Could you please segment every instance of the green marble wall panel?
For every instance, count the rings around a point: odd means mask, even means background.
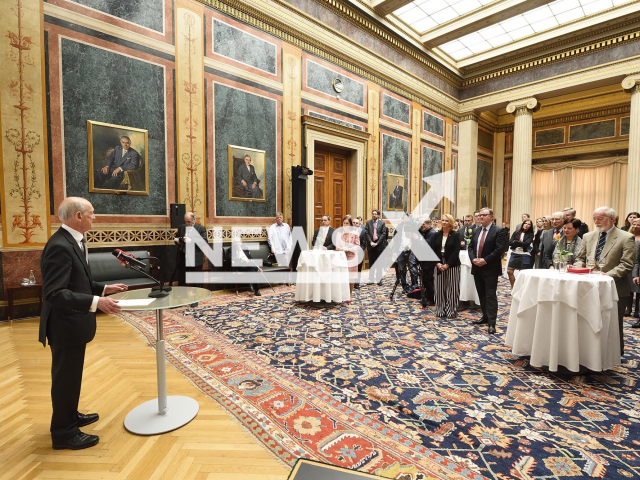
[[[325,67],[310,60],[307,60],[306,83],[307,87],[332,96],[338,95],[333,86],[334,79],[340,79],[344,87],[343,91],[339,94],[340,99],[359,106],[364,107],[365,93],[365,85],[362,83],[345,76],[338,72]]]
[[[629,135],[630,129],[630,117],[623,117],[625,118],[621,118],[621,131],[620,135]]]
[[[478,145],[493,152],[493,134],[485,131],[479,128],[478,131]]]
[[[82,196],[91,201],[97,214],[166,215],[165,94],[165,69],[160,66],[62,37],[61,42],[65,174],[67,196]],[[89,182],[87,138],[87,120],[96,121],[148,130],[149,196],[88,193]]]
[[[135,24],[162,33],[164,32],[164,0],[69,0],[73,2]]]
[[[381,184],[382,199],[381,210],[387,210],[388,204],[387,174],[404,175],[403,204],[406,210],[408,196],[409,168],[410,141],[384,134],[382,134],[382,155],[381,159],[382,165],[382,186]]]
[[[277,128],[276,101],[238,89],[215,83],[213,96],[215,116],[214,120],[215,150],[215,180],[216,216],[237,217],[275,217],[276,209],[276,160]],[[265,191],[266,202],[253,202],[229,200],[229,176],[228,145],[233,145],[266,151],[266,173],[260,187]]]
[[[312,111],[308,111],[309,116],[321,119],[335,123],[345,126],[363,131],[364,129],[362,126],[349,122]]]
[[[614,119],[577,125],[571,125],[569,128],[569,142],[575,142],[602,138],[613,137],[615,136],[615,119]]]
[[[411,106],[409,103],[401,101],[389,95],[383,94],[383,98],[382,113],[383,115],[404,123],[408,125],[410,124]]]
[[[477,170],[477,188],[476,205],[478,208],[487,207],[492,207],[491,202],[492,174],[492,163],[483,160],[478,157]]]
[[[226,23],[213,18],[213,48],[215,53],[275,75],[277,72],[276,61],[277,63],[277,49],[276,45]]]
[[[423,145],[422,150],[422,178],[440,174],[442,174],[443,170],[443,161],[444,153],[441,151]],[[441,208],[440,199],[437,199],[438,205],[431,214],[431,218],[441,218]],[[427,183],[422,179],[421,198],[427,193]]]
[[[565,141],[565,127],[556,128],[538,131],[535,134],[535,146],[539,147],[551,145],[563,144]]]
[[[430,114],[426,112],[423,112],[423,130],[439,136],[444,136],[444,121],[440,118]]]

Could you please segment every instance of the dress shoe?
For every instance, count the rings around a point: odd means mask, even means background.
[[[53,443],[53,449],[58,450],[64,449],[79,450],[95,446],[99,441],[99,437],[95,435],[91,435],[80,432],[75,436],[63,442]]]
[[[494,325],[489,325],[488,329],[488,333],[490,334],[494,334],[496,333],[496,329]]]
[[[631,325],[631,328],[640,328],[640,320],[637,321]]]
[[[78,422],[78,427],[81,427],[97,422],[100,416],[96,413],[84,414],[78,412],[77,414]]]
[[[382,286],[382,281],[381,279],[378,283],[378,286]]]
[[[480,319],[472,321],[473,324],[479,325],[484,324],[488,324],[488,319],[485,317],[483,317]]]
[[[255,292],[255,296],[262,296],[262,295],[259,290],[256,290]]]

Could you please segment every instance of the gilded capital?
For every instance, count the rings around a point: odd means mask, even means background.
[[[635,74],[627,77],[622,81],[622,88],[629,93],[634,93],[639,91],[638,89],[640,86],[640,74]]]
[[[507,113],[518,113],[519,111],[523,111],[530,110],[531,112],[535,111],[539,108],[539,104],[536,98],[531,97],[514,101],[508,104],[506,108]]]

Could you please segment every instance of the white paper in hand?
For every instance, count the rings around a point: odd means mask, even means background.
[[[145,299],[123,299],[117,300],[118,304],[122,307],[128,307],[147,306],[152,303],[155,299],[156,298],[149,298]]]

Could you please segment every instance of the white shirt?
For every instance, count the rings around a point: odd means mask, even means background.
[[[123,149],[122,157],[124,157],[128,151],[128,150]]]
[[[478,248],[479,248],[483,233],[482,230],[486,230],[485,238],[485,242],[487,237],[490,230],[493,225],[493,223],[492,223],[488,225],[490,226],[484,227],[480,226],[480,230],[481,230],[479,235],[478,240],[476,247],[476,257],[478,257]],[[483,247],[484,249],[484,244]]]
[[[63,223],[62,228],[69,232],[77,243],[81,251],[84,251],[84,248],[82,242],[84,235],[72,228],[64,224]],[[100,296],[94,296],[89,312],[97,312],[97,306]],[[85,258],[87,258],[87,252],[85,252]],[[104,289],[103,294],[104,296]]]
[[[283,222],[280,226],[276,222],[269,227],[268,232],[268,245],[278,254],[283,254],[290,250],[292,246],[292,241],[291,230],[288,224]]]

